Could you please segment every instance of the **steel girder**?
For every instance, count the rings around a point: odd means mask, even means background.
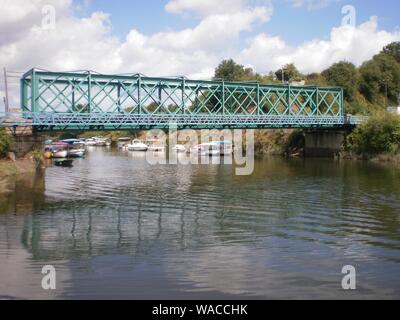
[[[169,123],[176,123],[180,127],[241,127],[246,128],[311,127],[315,126],[328,127],[344,125],[344,113],[343,92],[342,88],[296,87],[288,85],[264,85],[256,83],[237,83],[214,81],[196,81],[183,78],[157,78],[138,75],[103,75],[88,71],[82,72],[58,73],[32,69],[21,78],[21,106],[25,118],[32,118],[35,126],[43,128],[55,128],[64,130],[80,128],[87,131],[93,127],[136,129],[152,127],[163,128]]]
[[[96,114],[42,113],[25,113],[25,117],[31,121],[30,124],[36,127],[38,131],[91,130],[114,130],[147,129],[155,128],[162,129],[167,129],[172,125],[180,129],[185,128],[203,129],[222,128],[301,128],[340,128],[346,125],[356,125],[362,122],[363,119],[343,117],[321,116],[262,116],[250,115],[224,116],[202,115],[140,115],[114,114],[110,113],[106,114]]]

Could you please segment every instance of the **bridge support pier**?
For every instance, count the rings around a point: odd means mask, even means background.
[[[342,148],[344,141],[345,135],[345,131],[337,130],[319,130],[306,131],[305,136],[305,157],[333,157],[339,153]]]
[[[8,127],[8,132],[12,139],[12,145],[11,152],[14,153],[17,158],[21,158],[27,155],[28,153],[41,148],[45,139],[43,135],[36,133],[31,126],[25,127],[20,127],[14,126],[16,127]]]

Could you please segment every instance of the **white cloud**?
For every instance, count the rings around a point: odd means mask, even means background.
[[[209,63],[233,47],[237,43],[241,32],[251,30],[254,25],[268,21],[273,11],[266,7],[247,7],[239,11],[225,14],[212,14],[201,20],[196,27],[177,31],[158,32],[152,35],[145,35],[137,30],[131,30],[126,39],[121,42],[110,34],[110,23],[107,14],[100,12],[95,13],[86,18],[75,18],[70,10],[72,5],[70,0],[56,0],[65,5],[57,13],[57,24],[55,30],[44,30],[39,26],[42,18],[40,7],[44,0],[35,0],[36,7],[31,7],[24,9],[27,13],[18,15],[12,13],[20,7],[25,8],[26,1],[16,0],[17,5],[11,1],[7,9],[11,16],[15,16],[14,20],[20,22],[31,12],[35,12],[26,24],[22,37],[15,37],[10,41],[0,44],[0,61],[9,67],[15,69],[26,69],[35,66],[47,69],[65,70],[72,69],[95,69],[101,72],[134,72],[151,73],[155,71],[180,74],[198,73],[199,68],[210,68]],[[168,58],[177,63],[172,63]],[[153,67],[159,65],[158,69]]]
[[[253,25],[258,22],[266,22],[270,17],[270,11],[263,7],[258,7],[253,9],[247,9],[240,12],[236,12],[229,14],[219,14],[207,16],[194,28],[175,32],[161,32],[150,37],[149,44],[165,49],[182,50],[186,51],[201,50],[220,49],[229,45],[233,41],[238,39],[239,35],[242,31],[250,31]]]
[[[42,8],[49,3],[45,0],[2,0],[1,8],[0,31],[0,46],[25,37],[27,32],[35,25],[40,26],[42,22]],[[64,16],[68,14],[72,6],[72,0],[52,0],[51,4],[59,16]]]
[[[249,42],[249,46],[240,53],[236,58],[243,63],[251,63],[258,71],[264,71],[275,70],[288,63],[295,63],[299,70],[306,73],[320,71],[341,60],[346,60],[358,65],[371,58],[380,51],[383,47],[391,42],[400,40],[400,32],[396,32],[392,33],[378,30],[378,21],[376,17],[372,17],[370,20],[356,27],[348,26],[343,26],[332,29],[329,40],[314,40],[306,42],[297,47],[293,47],[288,44],[278,36],[269,36],[263,33],[256,36]]]

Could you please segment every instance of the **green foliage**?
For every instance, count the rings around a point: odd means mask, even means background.
[[[153,113],[157,110],[159,109],[159,104],[155,102],[151,102],[146,108],[149,112]]]
[[[16,164],[13,162],[7,162],[3,161],[5,162],[0,162],[0,173],[1,177],[12,176],[16,175],[18,172],[18,170]],[[1,191],[5,191],[0,188],[0,193],[1,195]]]
[[[318,73],[313,73],[306,75],[305,80],[306,80],[306,84],[312,86],[328,86],[328,83],[325,77]]]
[[[386,93],[388,98],[391,103],[397,103],[397,99],[400,92],[400,64],[391,56],[385,53],[380,53],[371,60],[363,64],[360,69],[361,78],[360,91],[370,102],[377,102],[380,100],[385,99]]]
[[[8,152],[10,151],[11,145],[11,139],[9,135],[6,132],[5,128],[0,128],[0,158],[2,158],[6,157]]]
[[[329,68],[322,72],[322,76],[327,80],[330,85],[342,87],[344,90],[344,97],[349,101],[353,101],[358,91],[359,77],[358,71],[355,66],[351,63],[347,62],[340,62],[333,65]]]
[[[237,64],[234,60],[230,59],[229,60],[225,60],[216,68],[215,73],[215,79],[227,81],[238,81],[254,79],[255,75],[252,69],[248,68],[244,68],[244,66]]]
[[[40,162],[42,159],[42,154],[40,150],[34,150],[30,153],[33,158],[36,162]]]
[[[366,116],[377,113],[377,112],[382,111],[383,107],[383,105],[377,103],[373,103],[369,102],[367,98],[358,91],[357,91],[355,96],[353,100],[351,101],[345,100],[345,114],[358,115]]]
[[[400,42],[394,42],[388,45],[383,49],[383,53],[387,54],[391,56],[396,59],[397,62],[400,63]]]
[[[275,72],[275,74],[278,80],[282,81],[283,78],[285,82],[302,80],[302,77],[300,73],[297,69],[294,64],[288,64],[283,68],[283,72],[282,69],[280,69]]]
[[[347,137],[346,146],[347,149],[360,155],[374,155],[386,153],[397,154],[400,152],[400,117],[397,115],[391,114],[384,112],[385,113],[380,113],[371,117],[368,122],[359,126]]]
[[[343,61],[333,65],[321,73],[313,73],[305,76],[301,75],[294,64],[288,64],[283,69],[283,80],[287,82],[305,79],[307,85],[318,86],[336,86],[344,88],[345,108],[345,112],[349,114],[358,115],[368,115],[373,114],[386,108],[388,103],[392,105],[397,105],[398,99],[400,92],[400,42],[395,42],[383,48],[382,52],[363,64],[359,69],[351,63]],[[230,59],[231,60],[225,60],[215,69],[215,79],[220,79],[227,81],[256,81],[262,84],[282,83],[282,69],[272,72],[267,75],[261,75],[255,72],[251,69],[243,66]],[[215,99],[209,101],[208,107],[211,108],[219,102]]]
[[[79,104],[75,106],[74,105],[73,110],[75,112],[86,113],[90,113],[90,105],[86,104]]]

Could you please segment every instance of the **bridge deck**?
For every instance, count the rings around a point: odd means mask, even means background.
[[[175,126],[180,129],[185,128],[204,129],[219,128],[252,128],[256,129],[265,128],[341,128],[345,126],[355,126],[365,121],[365,117],[348,116],[346,117],[331,117],[281,116],[254,116],[250,115],[230,116],[213,116],[205,115],[187,116],[177,115],[173,116],[165,115],[138,115],[116,114],[83,114],[25,113],[24,118],[20,115],[0,114],[0,126],[34,126],[39,131],[55,131],[76,130],[80,131],[95,130],[119,130],[150,129],[154,128],[163,129],[167,129],[171,126]]]

